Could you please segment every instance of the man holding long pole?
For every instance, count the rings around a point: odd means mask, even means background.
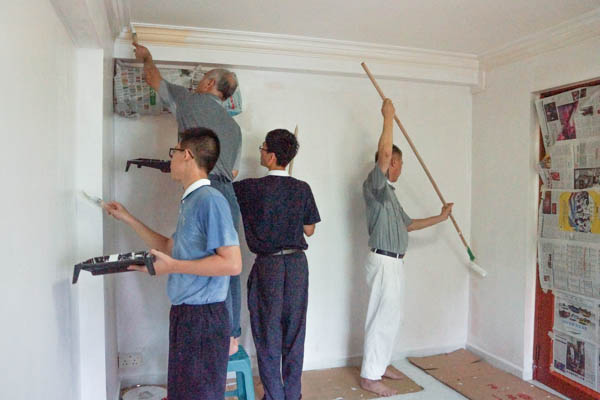
[[[382,112],[384,119],[383,128],[375,156],[376,164],[363,184],[363,193],[366,205],[370,249],[365,266],[366,277],[370,292],[365,328],[364,350],[360,384],[362,388],[385,397],[398,393],[384,384],[381,378],[401,379],[402,377],[389,365],[403,313],[402,304],[404,281],[404,271],[403,260],[408,244],[408,232],[425,228],[446,220],[451,212],[453,203],[446,203],[439,215],[421,219],[411,219],[406,213],[396,197],[392,183],[396,182],[401,173],[403,163],[401,150],[393,144],[393,127],[395,111],[393,104],[389,99],[385,99],[382,106]]]

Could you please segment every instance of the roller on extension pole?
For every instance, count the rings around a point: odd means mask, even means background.
[[[409,136],[398,117],[394,114],[394,119],[412,150],[421,165],[443,205],[447,204],[442,194],[427,167]],[[450,218],[460,238],[468,253],[470,261],[468,265],[471,270],[484,277],[488,274],[485,270],[475,263],[475,257],[463,235],[462,232],[452,214],[450,214]],[[362,62],[361,65],[382,99],[383,100],[386,98],[382,90],[364,62]]]

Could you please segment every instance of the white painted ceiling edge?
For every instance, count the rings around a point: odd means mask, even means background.
[[[372,70],[377,77],[469,86],[476,92],[485,89],[485,72],[500,66],[528,58],[600,35],[600,8],[480,55],[439,51],[397,46],[278,34],[140,23],[134,23],[140,42],[148,44],[158,59],[186,62],[201,62],[244,68],[253,68],[356,75],[362,75],[361,60],[373,66]],[[115,57],[131,58],[131,36],[128,28],[124,28],[115,43]],[[175,53],[168,48],[182,46],[190,48],[185,60],[170,58]]]
[[[600,8],[592,11],[559,24],[507,44],[501,47],[480,54],[478,58],[481,63],[481,68],[487,71],[497,67],[529,58],[553,50],[575,44],[596,36],[600,36]]]
[[[474,55],[417,49],[394,46],[285,35],[222,30],[134,23],[139,42],[148,45],[155,59],[182,62],[198,62],[242,68],[252,68],[352,75],[365,75],[359,62],[367,61],[376,77],[441,83],[474,87],[479,87],[479,62]],[[129,31],[124,31],[115,44],[115,57],[124,58],[132,58],[131,35]],[[176,49],[183,46],[190,49],[183,55]]]

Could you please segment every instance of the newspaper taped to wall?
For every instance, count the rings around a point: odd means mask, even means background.
[[[571,191],[545,190],[539,209],[539,219],[538,234],[540,238],[552,239],[573,240],[587,242],[600,242],[600,218],[599,214],[600,198],[600,192],[592,190],[577,190]]]
[[[164,103],[156,91],[146,83],[143,66],[139,64],[132,64],[119,60],[115,64],[114,89],[114,112],[125,117],[136,117],[142,115],[156,115],[171,112],[169,104]],[[184,87],[190,91],[194,90],[198,83],[209,69],[199,65],[197,66],[159,67],[160,74],[165,81]],[[239,86],[232,96],[221,103],[232,117],[242,112],[242,105],[241,92]]]
[[[140,115],[157,115],[162,113],[169,112],[168,105],[163,103],[156,91],[145,82],[143,67],[125,63],[121,61],[117,61],[115,66],[114,87],[114,108],[116,113],[126,117],[134,117]],[[166,81],[191,89],[193,68],[159,68],[161,75]]]
[[[598,320],[600,303],[596,300],[582,297],[562,292],[554,292],[555,296],[554,315],[554,330],[556,330],[567,333],[578,339],[599,344],[598,327]]]
[[[600,135],[600,85],[571,90],[536,101],[536,109],[542,132],[542,136],[545,148],[549,150],[556,142],[577,139],[581,139]]]
[[[592,138],[563,142],[558,142],[549,150],[547,155],[538,165],[538,171],[545,187],[549,189],[583,189],[600,186],[600,138],[596,137]]]
[[[593,298],[600,299],[600,244],[557,240],[540,239],[538,243],[538,257],[540,284],[544,290],[560,290]]]
[[[598,347],[592,343],[584,341],[562,332],[554,331],[553,354],[553,370],[583,385],[592,389],[596,389],[596,378],[598,363]]]

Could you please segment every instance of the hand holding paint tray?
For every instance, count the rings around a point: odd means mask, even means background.
[[[143,251],[138,251],[134,252],[110,255],[91,258],[75,265],[73,275],[72,284],[77,284],[81,269],[89,272],[93,275],[102,275],[134,271],[129,267],[134,266],[144,266],[150,275],[157,275],[153,265],[157,258],[149,252]]]

